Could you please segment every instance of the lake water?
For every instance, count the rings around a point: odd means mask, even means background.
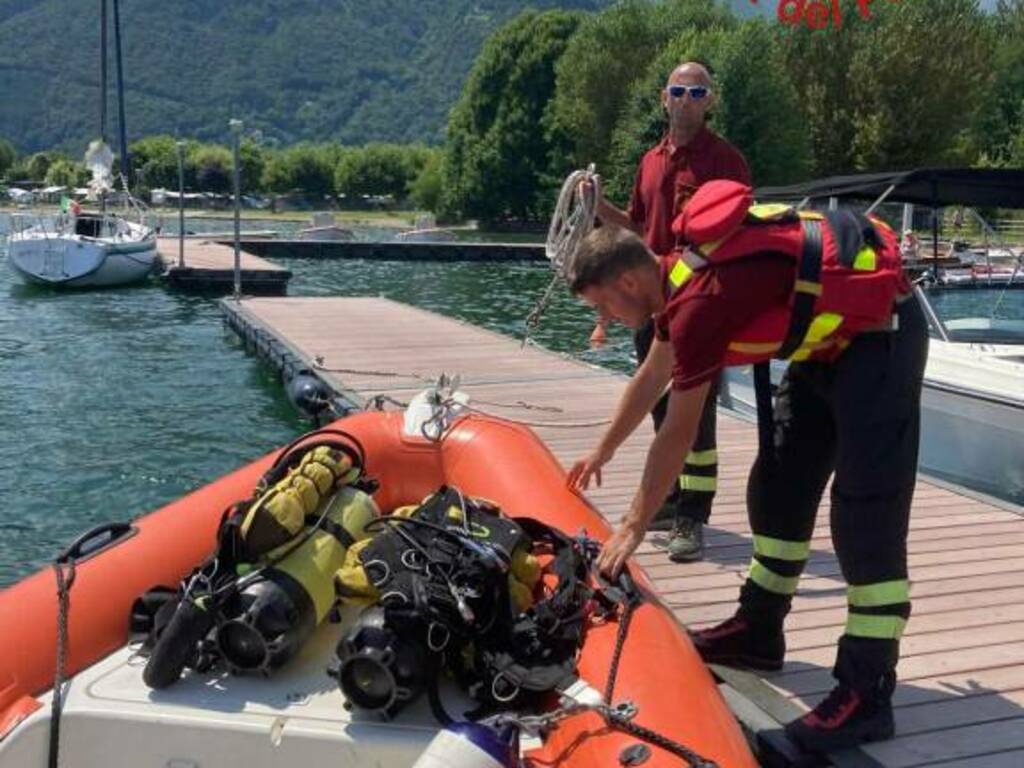
[[[155,282],[140,287],[84,292],[59,292],[23,286],[9,268],[0,243],[0,467],[0,587],[42,566],[82,531],[102,522],[133,517],[159,507],[284,443],[309,427],[291,408],[273,371],[245,352],[233,335],[224,329],[215,300],[170,293]],[[294,273],[289,295],[382,295],[457,317],[508,335],[520,335],[523,321],[551,277],[546,265],[537,263],[479,264],[290,260],[286,264]],[[534,339],[544,346],[621,370],[631,368],[631,343],[625,329],[613,328],[609,346],[596,352],[586,347],[594,315],[560,290]],[[998,292],[966,291],[939,295],[935,302],[944,317],[987,314]],[[1009,291],[1000,308],[1000,316],[1024,318],[1024,291]],[[230,224],[189,220],[189,229],[230,230]],[[279,222],[248,222],[246,230],[281,226]],[[0,238],[9,221],[0,213]],[[365,237],[384,233],[379,230],[359,233]]]

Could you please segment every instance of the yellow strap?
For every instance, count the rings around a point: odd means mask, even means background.
[[[800,576],[788,577],[782,576],[770,570],[754,558],[751,563],[749,577],[752,581],[768,591],[782,595],[793,595],[796,591]]]
[[[821,313],[814,317],[809,327],[804,339],[803,344],[811,344],[820,342],[837,330],[843,321],[843,316],[835,313]]]
[[[848,601],[850,605],[860,607],[871,607],[884,606],[905,603],[909,601],[909,583],[906,579],[856,586],[848,586]]]
[[[781,347],[781,342],[729,342],[728,349],[737,353],[758,355],[759,354],[768,354],[773,353]]]
[[[691,451],[686,458],[686,464],[693,466],[711,466],[717,464],[718,458],[717,449],[708,449],[701,451]]]
[[[693,270],[680,258],[672,268],[669,274],[669,280],[674,288],[678,288],[686,282],[692,275]]]
[[[783,218],[792,214],[794,209],[790,205],[781,203],[765,203],[752,205],[748,212],[750,216],[759,220],[764,221]]]
[[[877,264],[877,256],[875,251],[870,246],[866,246],[857,253],[853,263],[853,269],[860,271],[875,271]]]
[[[795,282],[794,289],[797,292],[809,294],[816,296],[820,296],[822,293],[822,288],[820,283],[797,279]]]
[[[715,492],[717,489],[717,477],[707,477],[684,474],[679,476],[679,483],[682,490],[706,492]]]
[[[884,616],[849,613],[845,631],[847,635],[878,639],[899,639],[903,633],[906,623],[906,619],[896,616]]]
[[[790,541],[754,534],[754,554],[776,559],[794,562],[804,561],[808,558],[810,549],[810,541]]]
[[[804,220],[824,220],[825,218],[824,214],[816,211],[808,210],[800,210],[799,213],[799,217]]]

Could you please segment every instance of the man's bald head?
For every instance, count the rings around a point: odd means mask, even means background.
[[[703,85],[706,87],[711,88],[713,84],[711,75],[706,66],[696,61],[690,61],[682,63],[671,72],[666,85],[679,84],[686,84]]]

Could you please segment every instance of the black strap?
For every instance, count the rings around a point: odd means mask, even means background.
[[[774,454],[774,443],[773,436],[774,430],[773,407],[770,374],[770,361],[766,361],[755,364],[753,369],[758,428],[759,452],[762,461],[769,461]]]
[[[341,525],[329,518],[325,517],[320,521],[320,515],[307,515],[305,519],[305,525],[315,525],[336,539],[346,548],[350,547],[355,543],[355,539],[351,533]]]
[[[821,290],[820,278],[823,247],[822,226],[819,220],[803,220],[804,236],[790,323],[786,338],[776,355],[779,359],[786,359],[793,355],[803,342],[814,316],[814,308]]]
[[[848,268],[853,268],[857,256],[866,244],[876,249],[882,247],[883,242],[874,225],[864,214],[848,209],[842,208],[835,211],[830,211],[824,214],[829,225],[830,231],[836,243],[839,263]]]

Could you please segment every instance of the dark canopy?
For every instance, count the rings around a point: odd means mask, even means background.
[[[758,201],[833,197],[873,200],[879,197],[895,184],[895,188],[886,198],[886,202],[907,203],[934,208],[959,205],[974,207],[1024,208],[1024,169],[986,169],[953,168],[949,169],[926,169],[832,177],[788,186],[764,187],[755,190]]]

